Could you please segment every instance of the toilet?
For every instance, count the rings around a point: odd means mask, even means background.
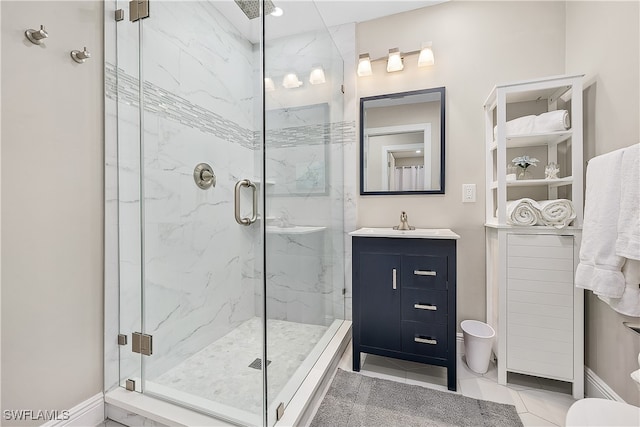
[[[493,339],[495,336],[495,331],[490,325],[476,320],[463,320],[460,325],[463,332],[466,361],[470,369],[476,373],[483,374],[487,372],[491,355]]]
[[[624,403],[610,400],[595,398],[587,398],[575,402],[569,409],[566,416],[566,427],[589,426],[632,426],[636,427],[640,426],[640,408]]]

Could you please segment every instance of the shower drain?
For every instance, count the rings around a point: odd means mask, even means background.
[[[260,370],[262,369],[262,362],[261,358],[256,358],[255,360],[248,365],[251,369],[252,368]],[[272,362],[269,360],[267,360],[267,366]]]

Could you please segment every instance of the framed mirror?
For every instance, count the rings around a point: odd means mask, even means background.
[[[445,87],[360,98],[360,195],[407,194],[444,194],[445,163],[444,159],[445,147]]]

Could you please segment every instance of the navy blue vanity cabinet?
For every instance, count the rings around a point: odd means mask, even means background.
[[[360,352],[447,367],[448,390],[456,391],[456,239],[446,239],[371,237],[353,237],[353,371],[360,371]]]

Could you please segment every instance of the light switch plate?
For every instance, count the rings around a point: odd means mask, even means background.
[[[476,202],[476,184],[463,184],[462,198],[462,202],[465,203]]]

